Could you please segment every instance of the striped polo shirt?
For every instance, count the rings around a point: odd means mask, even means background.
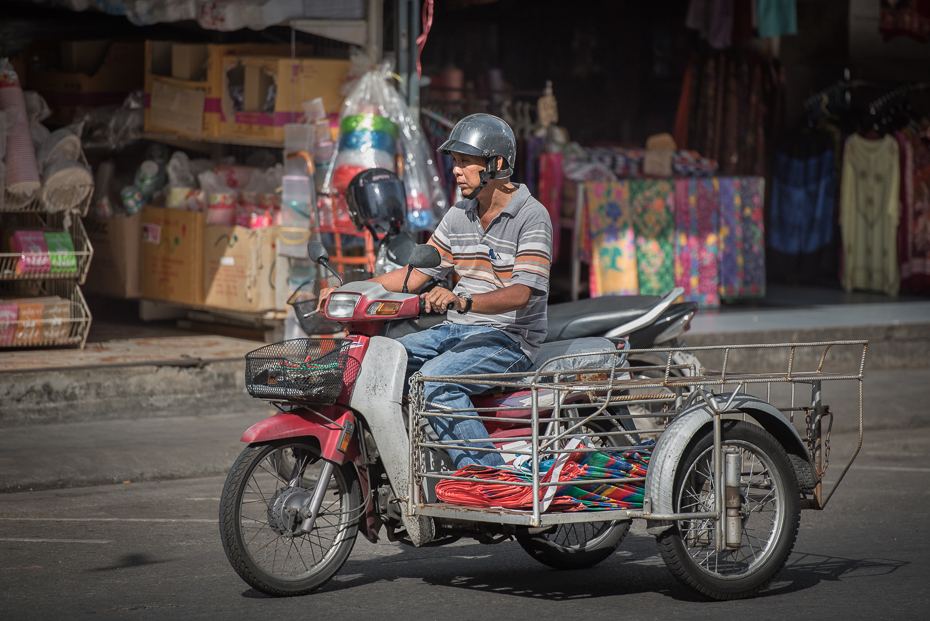
[[[481,294],[516,284],[526,285],[532,292],[527,306],[522,310],[490,315],[471,312],[463,315],[453,311],[448,313],[447,323],[493,327],[502,331],[519,344],[530,360],[535,360],[535,355],[547,332],[547,305],[552,244],[552,227],[550,217],[544,206],[531,196],[525,185],[513,184],[517,189],[506,206],[484,230],[480,222],[477,199],[459,201],[448,211],[428,242],[437,247],[442,257],[442,264],[438,268],[419,270],[427,275],[442,278],[453,268],[460,278],[453,293]]]

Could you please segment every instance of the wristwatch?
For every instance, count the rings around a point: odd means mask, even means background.
[[[463,315],[468,313],[471,310],[473,302],[472,296],[468,293],[462,293],[457,296],[465,301],[465,305],[464,310],[457,311],[458,313]]]

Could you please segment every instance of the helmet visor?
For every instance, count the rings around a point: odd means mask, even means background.
[[[465,142],[453,139],[450,138],[436,150],[441,154],[451,155],[453,153],[459,153],[467,155],[480,157],[484,155],[483,151]]]

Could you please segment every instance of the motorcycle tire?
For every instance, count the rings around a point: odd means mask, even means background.
[[[800,520],[799,495],[793,471],[783,448],[770,434],[757,425],[733,420],[723,422],[723,448],[734,447],[741,453],[740,495],[742,499],[742,539],[739,549],[715,553],[715,524],[713,519],[680,520],[658,537],[661,554],[667,566],[680,581],[713,600],[730,600],[752,597],[764,589],[785,564],[795,544]],[[677,469],[673,490],[674,510],[679,513],[713,511],[715,481],[712,473],[713,431],[708,425],[706,432],[699,434],[689,444]]]
[[[625,521],[589,522],[560,525],[541,533],[517,533],[516,538],[518,543],[528,554],[541,563],[550,567],[561,570],[568,570],[589,568],[607,559],[620,545],[628,532],[631,522]],[[623,438],[630,437],[627,433],[623,436],[607,435],[599,437],[603,447],[624,446]],[[597,428],[586,433],[597,433]]]
[[[350,466],[335,467],[317,519],[310,533],[299,533],[285,510],[300,506],[312,495],[324,463],[316,444],[297,438],[267,444],[251,445],[242,452],[231,469],[222,492],[219,517],[220,535],[228,560],[242,579],[256,590],[275,596],[291,596],[307,594],[323,585],[337,573],[347,559],[354,545],[358,529],[358,518],[362,512],[360,486],[356,471]],[[291,472],[286,475],[281,472],[281,463],[293,463]]]

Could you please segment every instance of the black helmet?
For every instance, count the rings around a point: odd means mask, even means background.
[[[349,184],[346,191],[348,210],[353,222],[358,230],[379,228],[384,232],[399,230],[405,221],[406,211],[406,199],[404,185],[393,172],[383,169],[375,168],[359,172]]]
[[[505,179],[511,177],[515,165],[516,151],[516,141],[512,130],[504,120],[489,114],[479,113],[470,115],[460,120],[452,130],[448,140],[439,147],[438,152],[444,154],[458,153],[487,158],[502,156],[505,163],[501,170],[496,170],[496,166],[489,166],[488,179]]]

